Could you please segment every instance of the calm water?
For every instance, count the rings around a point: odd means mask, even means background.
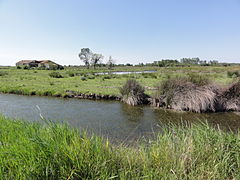
[[[94,101],[90,100],[68,99],[55,98],[31,96],[10,95],[4,94],[0,94],[0,113],[8,117],[23,119],[30,121],[41,121],[40,113],[46,118],[58,122],[66,122],[72,126],[81,129],[86,129],[90,132],[107,137],[112,141],[123,143],[128,142],[144,137],[149,138],[156,132],[161,131],[162,127],[166,126],[170,123],[177,124],[181,124],[183,120],[189,122],[208,121],[211,125],[216,126],[218,125],[222,128],[236,130],[240,127],[240,116],[234,113],[217,113],[207,114],[185,113],[178,113],[170,111],[159,110],[148,106],[138,107],[133,107],[119,102],[111,101]]]
[[[157,71],[151,70],[148,71],[134,71],[136,72],[132,71],[128,71],[124,72],[125,71],[117,72],[106,72],[94,73],[97,75],[101,75],[114,74],[118,75],[129,74],[134,74],[149,73],[153,73]]]

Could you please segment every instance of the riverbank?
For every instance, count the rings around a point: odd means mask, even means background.
[[[114,100],[121,101],[123,96],[119,90],[128,79],[135,79],[145,90],[145,98],[144,103],[139,104],[151,104],[158,107],[162,104],[166,104],[166,107],[174,107],[163,101],[158,98],[152,99],[148,97],[154,97],[157,91],[159,84],[170,77],[185,76],[193,76],[200,75],[208,78],[219,84],[224,86],[233,82],[236,77],[236,72],[240,71],[240,66],[222,67],[206,67],[194,66],[192,67],[178,67],[156,68],[156,72],[150,73],[115,74],[106,74],[100,75],[95,73],[106,72],[106,69],[91,70],[83,69],[73,69],[71,68],[59,71],[37,70],[28,70],[12,68],[4,69],[0,70],[0,92],[4,93],[24,95],[31,95],[60,97],[67,98],[87,99],[98,100]],[[206,108],[202,110],[181,106],[177,106],[177,109],[198,112],[205,112]],[[124,70],[140,71],[139,67],[133,67],[129,69]],[[232,110],[232,102],[227,109]],[[119,68],[114,70],[119,72]],[[189,104],[192,106],[192,100]]]
[[[113,96],[120,96],[119,89],[125,83],[127,79],[132,78],[136,79],[146,90],[146,94],[151,96],[154,92],[156,86],[163,80],[172,75],[184,75],[191,73],[202,74],[207,76],[218,83],[225,84],[229,83],[234,79],[230,76],[228,76],[227,72],[240,70],[240,66],[222,67],[198,67],[178,67],[156,68],[152,69],[151,67],[147,68],[132,67],[130,68],[116,68],[110,71],[136,71],[155,70],[158,72],[152,73],[129,74],[117,75],[113,74],[103,75],[95,75],[95,73],[102,72],[107,72],[110,70],[104,69],[90,70],[82,68],[80,69],[71,68],[59,71],[53,71],[59,74],[61,78],[55,78],[49,75],[52,71],[46,70],[31,70],[17,69],[13,67],[0,70],[0,92],[5,93],[28,95],[50,96],[63,97],[69,96],[68,90],[86,95],[94,94],[100,96],[104,95]]]
[[[55,124],[47,121],[42,125],[35,123],[30,123],[10,119],[0,116],[0,130],[1,134],[0,139],[1,144],[0,149],[0,176],[4,179],[90,179],[141,179],[139,178],[151,179],[240,179],[240,162],[239,158],[240,148],[240,137],[239,133],[235,134],[231,132],[227,133],[222,131],[211,128],[207,125],[194,125],[188,128],[180,127],[174,127],[165,129],[163,134],[157,134],[156,140],[135,147],[113,146],[108,141],[96,136],[88,137],[85,132],[80,132],[65,125],[61,124]]]

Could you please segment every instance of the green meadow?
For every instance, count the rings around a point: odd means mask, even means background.
[[[170,76],[178,75],[199,74],[207,76],[217,83],[223,84],[227,84],[233,81],[236,76],[234,72],[240,72],[240,66],[231,66],[225,67],[221,66],[217,67],[211,67],[193,66],[189,67],[116,67],[112,70],[108,70],[107,68],[88,69],[82,68],[65,68],[65,70],[54,71],[55,74],[60,75],[60,79],[50,75],[53,71],[47,70],[34,70],[16,69],[15,67],[7,68],[0,68],[0,92],[5,93],[10,93],[28,95],[53,96],[58,96],[65,97],[68,91],[75,91],[81,93],[88,94],[95,93],[93,94],[112,95],[120,95],[119,88],[130,78],[135,78],[139,83],[145,87],[146,93],[150,95],[154,93],[154,88],[163,80]],[[146,73],[134,74],[116,75],[112,74],[106,75],[95,75],[95,73],[100,72],[125,71],[143,71],[146,70],[156,70],[156,73]]]

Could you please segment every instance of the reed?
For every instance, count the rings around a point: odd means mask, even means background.
[[[178,127],[174,126],[164,129],[163,133],[156,135],[156,139],[147,143],[143,143],[136,147],[126,147],[122,145],[112,145],[108,141],[96,136],[88,136],[86,132],[80,132],[64,124],[56,124],[46,120],[44,124],[32,123],[10,119],[0,116],[0,178],[3,179],[221,179],[240,179],[240,133],[225,132],[211,128],[206,124],[196,124],[189,127],[184,126]]]

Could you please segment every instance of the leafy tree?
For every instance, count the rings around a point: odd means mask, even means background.
[[[102,54],[98,54],[94,53],[93,55],[92,53],[91,64],[94,68],[94,70],[96,66],[101,60],[101,58],[102,60],[104,56]]]
[[[181,63],[186,64],[199,64],[200,60],[199,58],[183,58],[179,61],[181,61]]]
[[[93,54],[89,48],[82,48],[80,54],[79,52],[79,56],[80,60],[82,60],[87,68],[89,69],[90,65],[90,61],[92,60]]]
[[[112,70],[113,65],[114,67],[115,62],[112,57],[113,56],[110,56],[108,62],[107,60],[107,64],[110,70],[111,68]]]

